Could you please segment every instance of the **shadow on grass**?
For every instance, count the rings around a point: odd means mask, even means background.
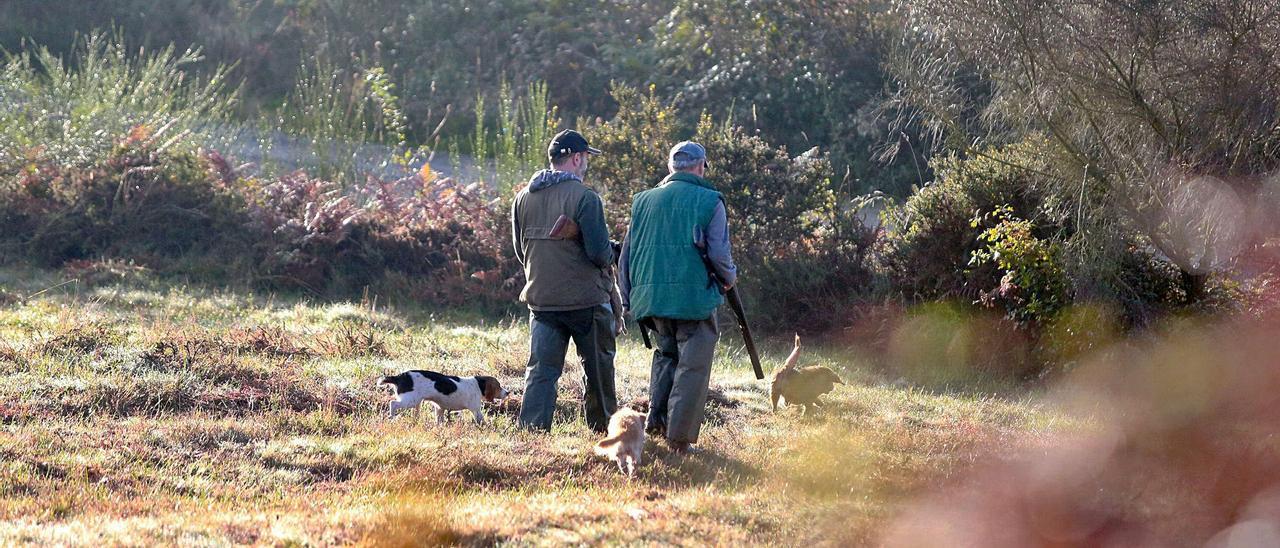
[[[677,454],[666,447],[664,442],[650,438],[646,445],[645,458],[647,465],[641,468],[641,476],[649,485],[673,490],[714,484],[721,485],[725,483],[736,484],[750,481],[760,476],[760,470],[742,461],[710,449],[701,448],[690,454]]]

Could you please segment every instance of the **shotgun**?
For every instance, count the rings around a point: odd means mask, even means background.
[[[726,291],[707,252],[705,243],[700,244],[696,240],[694,245],[698,252],[708,273],[709,285],[714,285],[726,298],[730,307],[734,314],[741,332],[755,375],[758,380],[764,379],[763,369],[759,358],[736,285]]]

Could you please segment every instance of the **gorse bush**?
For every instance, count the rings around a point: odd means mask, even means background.
[[[615,85],[611,93],[619,105],[617,114],[607,122],[592,124],[585,120],[580,125],[589,141],[604,153],[591,160],[588,178],[600,192],[605,203],[612,234],[622,234],[629,225],[632,199],[635,194],[652,187],[668,174],[667,157],[670,147],[682,139],[678,138],[678,119],[673,106],[657,97],[651,87],[647,93],[625,85]]]
[[[706,174],[722,193],[730,216],[736,252],[747,264],[772,258],[782,258],[806,248],[806,239],[814,238],[820,225],[829,221],[836,205],[831,188],[831,166],[827,157],[815,148],[793,157],[782,147],[773,147],[757,136],[748,135],[743,129],[728,124],[718,125],[705,116],[699,125],[695,139],[707,147],[711,168]]]

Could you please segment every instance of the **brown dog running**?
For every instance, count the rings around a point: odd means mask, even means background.
[[[774,372],[771,387],[771,398],[773,410],[777,411],[779,398],[783,399],[787,405],[803,405],[805,414],[813,407],[819,406],[819,397],[832,390],[835,384],[844,384],[832,369],[820,366],[813,366],[801,368],[796,367],[800,351],[800,340],[797,333],[792,352],[781,369]]]

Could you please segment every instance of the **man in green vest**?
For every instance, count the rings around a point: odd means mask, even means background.
[[[516,256],[523,265],[526,282],[519,299],[530,307],[531,355],[526,368],[525,390],[517,424],[524,428],[545,431],[551,429],[558,380],[562,373],[569,340],[573,341],[582,360],[585,377],[584,412],[588,427],[603,433],[616,406],[614,380],[615,324],[609,305],[613,281],[611,273],[613,254],[600,196],[582,182],[591,156],[599,153],[580,133],[568,129],[555,136],[547,149],[551,168],[536,172],[514,199],[511,216],[513,241]],[[577,230],[562,230],[565,225],[576,226]]]
[[[696,443],[704,415],[714,349],[719,337],[715,311],[723,301],[721,290],[733,287],[737,272],[730,253],[726,212],[721,195],[704,176],[707,165],[706,151],[699,143],[684,141],[671,148],[668,166],[671,173],[655,187],[635,195],[630,226],[619,260],[619,282],[623,303],[636,320],[652,324],[656,335],[656,348],[651,362],[650,409],[646,427],[651,434],[664,436],[674,452],[685,453]],[[716,287],[699,252],[704,250],[723,287]]]

